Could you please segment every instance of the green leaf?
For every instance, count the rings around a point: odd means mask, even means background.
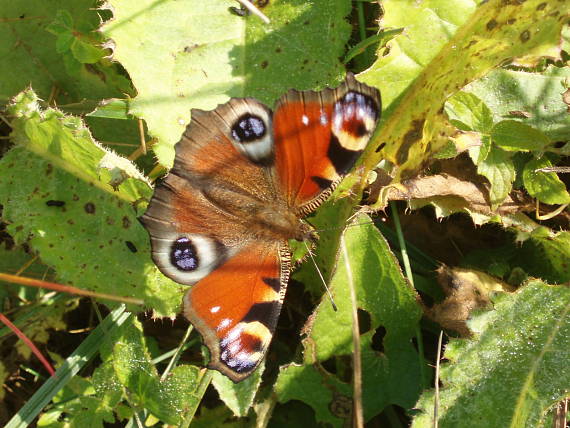
[[[529,117],[522,120],[525,124],[532,127],[548,136],[551,141],[566,140],[570,123],[570,116],[567,112],[567,107],[560,96],[564,82],[570,79],[570,67],[564,67],[560,68],[552,66],[543,72],[537,72],[517,71],[500,68],[490,71],[486,76],[468,85],[465,90],[474,93],[486,103],[493,113],[494,121],[498,122],[509,116],[509,112],[516,111],[522,111],[528,113]]]
[[[414,0],[387,0],[382,3],[384,11],[382,22],[383,27],[405,28],[404,32],[388,43],[389,49],[378,52],[378,61],[361,76],[364,82],[382,89],[383,101],[386,108],[378,137],[370,144],[374,147],[383,144],[384,149],[375,153],[372,149],[365,163],[372,170],[383,158],[399,166],[396,179],[412,175],[433,154],[446,144],[454,129],[450,127],[441,111],[446,99],[470,82],[476,80],[506,60],[531,54],[537,57],[547,52],[551,55],[559,52],[559,37],[568,9],[560,3],[531,0],[505,3],[501,0],[488,0],[477,6],[475,2],[466,0],[443,6],[441,0],[429,0],[418,3]]]
[[[445,103],[445,110],[452,123],[460,129],[466,131],[475,131],[489,134],[493,126],[493,118],[491,110],[487,107],[485,103],[476,96],[472,94],[464,92],[458,92]]]
[[[94,31],[101,25],[101,12],[96,9],[100,2],[93,0],[80,0],[52,3],[41,0],[16,0],[0,2],[0,15],[4,20],[0,26],[0,56],[6,67],[0,67],[0,104],[4,105],[10,98],[31,85],[42,100],[49,100],[55,93],[55,100],[60,106],[86,99],[99,99],[124,96],[125,92],[131,93],[132,89],[126,90],[114,83],[120,81],[124,83],[125,79],[116,64],[108,62],[94,73],[81,66],[75,67],[72,79],[68,74],[67,68],[61,65],[68,62],[68,57],[73,57],[63,48],[75,38],[68,38],[72,28],[83,34],[88,34],[96,39],[98,34]],[[53,34],[61,35],[61,39]]]
[[[153,148],[161,165],[171,166],[174,158],[173,148],[189,121],[191,108],[210,109],[232,97],[253,96],[270,105],[289,88],[308,89],[338,83],[344,70],[339,60],[350,35],[350,27],[345,20],[350,11],[350,2],[332,0],[326,7],[310,2],[271,2],[262,10],[271,20],[271,24],[265,24],[255,16],[243,17],[236,16],[227,9],[235,3],[227,0],[211,0],[198,7],[194,1],[160,2],[149,0],[130,2],[111,0],[109,4],[115,18],[104,26],[102,32],[114,42],[114,59],[120,62],[129,74],[139,94],[133,101],[130,112],[146,121],[150,135],[159,139]],[[141,31],[142,27],[153,31]]]
[[[57,271],[59,281],[92,290],[116,295],[139,297],[159,315],[172,315],[178,312],[184,288],[162,276],[151,261],[148,235],[137,219],[142,207],[134,202],[150,198],[151,188],[146,180],[131,163],[96,144],[80,119],[65,115],[54,109],[41,110],[34,92],[27,91],[17,96],[9,111],[14,115],[12,136],[17,145],[0,160],[0,202],[3,206],[3,219],[9,223],[8,231],[17,243],[28,243],[39,255],[44,263]],[[120,184],[113,180],[118,170],[123,171],[125,179]],[[60,206],[50,205],[49,201],[56,201]]]
[[[246,416],[252,404],[258,389],[261,383],[261,378],[266,364],[262,363],[250,377],[236,384],[227,377],[216,371],[213,374],[212,383],[218,392],[221,400],[231,409],[235,416],[240,417]]]
[[[563,204],[570,203],[570,195],[566,189],[565,183],[560,180],[555,172],[547,172],[535,171],[538,169],[552,166],[551,162],[544,155],[542,158],[529,161],[525,166],[523,172],[523,182],[526,189],[530,195],[536,198],[540,201],[547,204]]]
[[[570,382],[570,368],[567,363],[567,354],[570,347],[570,288],[563,286],[549,286],[535,279],[512,295],[504,295],[496,300],[493,311],[475,315],[469,326],[476,331],[476,338],[463,340],[453,339],[447,346],[445,356],[450,362],[442,365],[440,380],[443,385],[439,395],[438,415],[440,427],[471,427],[478,425],[502,427],[539,426],[547,409],[567,395]],[[413,422],[413,428],[433,426],[434,393],[430,391],[424,394],[416,406],[423,411]]]
[[[410,408],[420,391],[420,358],[411,344],[421,313],[413,290],[403,278],[397,261],[391,253],[386,242],[367,216],[361,215],[355,223],[359,226],[346,229],[345,238],[359,309],[369,314],[371,322],[370,330],[361,335],[363,396],[364,416],[369,419],[391,403]],[[330,285],[338,311],[333,310],[328,298],[324,297],[311,319],[311,333],[305,341],[305,364],[317,363],[345,355],[352,355],[352,332],[351,303],[345,259],[341,256],[338,261],[337,268]],[[290,393],[311,405],[314,400],[324,400],[314,397],[311,388],[300,388],[294,393],[283,384],[279,400],[285,402]],[[382,342],[383,350],[381,354],[373,349],[372,340],[378,329],[386,332]],[[300,370],[291,365],[282,376],[289,376]],[[320,381],[326,385],[331,384],[330,375],[323,374]],[[336,390],[338,394],[351,395],[344,388]],[[318,417],[322,421],[329,420]]]
[[[328,423],[335,427],[343,427],[343,419],[340,414],[330,412],[337,407],[332,404],[336,401],[347,401],[351,403],[351,398],[352,393],[350,385],[342,383],[335,377],[331,375],[327,375],[320,371],[312,365],[290,365],[282,369],[276,382],[274,388],[279,401],[283,403],[293,400],[300,400],[309,405],[313,408],[317,421]]]
[[[570,259],[570,232],[563,231],[556,234],[550,233],[546,228],[542,227],[536,230],[530,235],[530,239],[525,240],[520,250],[521,254],[519,259],[515,264],[532,276],[539,277],[551,283],[562,284],[570,282],[570,267],[568,263]]]
[[[92,64],[97,62],[101,60],[106,54],[104,50],[90,43],[85,42],[80,39],[76,37],[74,41],[71,44],[71,51],[73,54],[75,59],[81,63],[86,64]]]
[[[485,159],[477,164],[477,172],[487,178],[490,184],[489,197],[490,206],[493,210],[499,206],[512,189],[512,183],[514,182],[516,174],[513,162],[506,151],[493,146]]]
[[[171,424],[180,424],[184,417],[187,410],[196,407],[196,401],[201,400],[201,395],[196,394],[199,384],[199,368],[192,366],[177,366],[169,375],[165,381],[160,381],[156,368],[152,365],[140,324],[133,316],[129,323],[124,326],[119,337],[113,339],[114,344],[112,358],[112,362],[117,378],[129,391],[129,400],[135,407],[142,406],[164,422]]]
[[[517,121],[511,120],[505,120],[495,124],[492,130],[491,135],[493,142],[503,149],[509,151],[542,151],[551,141],[541,132],[529,126]]]

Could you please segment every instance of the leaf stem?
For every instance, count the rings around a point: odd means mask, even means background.
[[[394,201],[390,201],[391,214],[393,219],[398,240],[403,263],[406,276],[411,286],[415,288],[414,284],[412,271],[401,226],[398,214],[398,210]],[[427,374],[425,370],[425,364],[423,340],[419,323],[416,327],[416,338],[418,346],[418,353],[420,372],[422,384],[422,388],[424,389],[428,387]]]
[[[353,344],[353,389],[354,423],[357,428],[361,428],[364,426],[362,400],[362,369],[360,341],[360,331],[358,319],[358,307],[354,282],[346,244],[343,233],[341,234],[340,243],[342,250],[346,271],[348,286],[350,291],[352,322],[353,326],[352,330]]]

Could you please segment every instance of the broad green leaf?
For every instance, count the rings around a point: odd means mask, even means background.
[[[344,18],[350,13],[350,2],[331,0],[322,5],[309,2],[272,1],[262,10],[272,21],[265,25],[257,16],[239,17],[229,12],[228,8],[237,5],[232,0],[212,0],[198,5],[192,0],[172,2],[110,0],[108,4],[115,18],[102,27],[103,33],[113,41],[114,49],[113,57],[126,68],[139,94],[133,99],[130,112],[146,121],[151,136],[159,138],[154,150],[161,165],[172,166],[174,155],[173,148],[189,121],[191,108],[210,109],[232,97],[254,96],[269,104],[290,88],[307,89],[338,83],[344,69],[339,61],[350,34],[350,27]]]
[[[504,120],[494,125],[491,134],[491,138],[494,143],[504,150],[511,151],[542,151],[551,141],[541,132],[529,126],[517,121],[511,120]]]
[[[458,92],[447,101],[445,105],[445,110],[452,124],[465,131],[475,131],[489,134],[493,126],[493,117],[491,111],[482,100],[472,94],[464,92]]]
[[[128,81],[120,72],[116,64],[108,62],[87,68],[79,63],[75,74],[71,77],[62,65],[72,54],[66,52],[74,38],[71,29],[85,36],[100,38],[95,31],[100,25],[101,15],[96,9],[98,2],[94,0],[76,0],[68,2],[46,2],[42,0],[14,0],[0,2],[0,41],[0,55],[4,66],[0,68],[0,105],[7,103],[10,98],[32,84],[41,99],[48,100],[52,93],[56,94],[55,100],[60,106],[86,99],[98,99],[123,96],[131,91]]]
[[[227,377],[216,371],[213,373],[212,384],[217,390],[221,400],[231,409],[235,416],[240,417],[246,416],[252,404],[260,384],[262,375],[265,367],[263,362],[250,377],[236,384]]]
[[[477,163],[477,172],[487,178],[490,184],[489,197],[489,201],[492,209],[498,207],[512,189],[512,184],[515,179],[515,170],[514,165],[507,152],[493,146],[490,150],[484,161]]]
[[[164,381],[160,380],[156,369],[152,364],[146,346],[140,323],[132,317],[131,322],[125,325],[119,337],[114,338],[112,361],[113,366],[118,379],[128,390],[129,401],[136,407],[141,406],[163,421],[170,424],[179,424],[184,417],[187,410],[195,406],[195,401],[202,398],[196,394],[199,384],[199,368],[192,366],[177,366]]]
[[[563,204],[570,203],[570,195],[567,190],[565,184],[559,178],[555,172],[549,172],[535,171],[538,169],[552,166],[551,162],[544,155],[542,158],[529,161],[525,166],[523,172],[523,179],[524,185],[529,194],[545,204]]]
[[[482,426],[505,427],[531,427],[539,425],[547,409],[567,396],[570,383],[570,368],[567,363],[568,351],[570,347],[570,289],[566,286],[550,286],[534,279],[514,294],[501,296],[494,303],[494,309],[475,316],[469,324],[477,335],[472,339],[452,339],[448,345],[444,357],[450,362],[442,364],[440,380],[444,387],[440,389],[438,411],[440,428]],[[434,391],[425,392],[417,406],[422,412],[413,422],[413,428],[433,426]]]
[[[492,111],[495,123],[509,117],[512,111],[520,111],[528,113],[529,117],[521,120],[525,124],[532,127],[548,136],[552,141],[565,140],[570,126],[570,116],[567,112],[567,108],[561,97],[564,81],[570,79],[570,67],[559,68],[552,66],[542,73],[499,69],[493,70],[484,77],[469,84],[465,90],[475,94],[485,102]]]
[[[384,14],[382,25],[395,28],[404,27],[404,32],[389,42],[389,52],[379,52],[379,60],[361,76],[364,82],[380,88],[387,110],[379,132],[373,142],[366,163],[368,168],[373,169],[381,159],[386,159],[399,166],[396,179],[411,175],[434,153],[444,146],[453,130],[441,113],[441,108],[448,97],[470,82],[482,77],[494,67],[511,58],[532,55],[552,54],[552,48],[558,49],[561,28],[568,14],[568,8],[561,2],[545,2],[541,0],[530,0],[523,2],[486,1],[477,6],[473,1],[453,2],[453,6],[442,0],[426,1],[419,3],[414,0],[388,0],[383,2]],[[421,37],[427,33],[431,37]]]
[[[18,243],[28,243],[45,264],[56,270],[58,280],[78,287],[116,295],[139,297],[160,316],[172,315],[178,312],[183,291],[182,287],[167,279],[160,273],[151,261],[148,234],[136,219],[141,213],[140,201],[150,198],[151,187],[132,164],[95,143],[79,118],[64,115],[55,109],[40,110],[36,96],[30,90],[18,95],[9,112],[14,115],[12,136],[17,145],[0,160],[0,202],[3,206],[3,219],[8,223],[8,231]],[[116,168],[125,173],[125,179],[120,184],[112,181]]]
[[[390,403],[409,408],[419,393],[420,363],[419,356],[411,344],[421,313],[416,301],[415,293],[402,276],[399,266],[385,241],[367,216],[360,216],[354,227],[347,228],[345,237],[359,308],[369,314],[371,321],[370,330],[361,335],[363,395],[364,414],[367,419],[378,413]],[[352,329],[351,304],[345,259],[340,256],[330,285],[338,311],[334,312],[326,295],[311,319],[309,338],[304,341],[305,351],[305,364],[318,363],[334,358],[352,355]],[[378,329],[385,329],[386,333],[382,341],[383,353],[378,353],[372,346],[372,340]],[[311,390],[305,390],[306,399],[296,396],[311,405]],[[321,382],[328,384],[327,376],[323,374]],[[287,389],[282,389],[283,397],[290,393]],[[287,368],[285,373],[297,368]]]

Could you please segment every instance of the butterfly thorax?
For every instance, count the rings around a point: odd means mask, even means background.
[[[301,220],[296,213],[289,209],[285,209],[277,205],[261,206],[251,218],[251,231],[256,237],[269,239],[284,240],[294,239],[300,241],[313,239],[314,232],[311,226]]]

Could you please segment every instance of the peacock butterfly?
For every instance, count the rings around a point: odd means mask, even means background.
[[[192,286],[184,298],[184,314],[201,334],[211,354],[210,366],[237,382],[247,378],[262,361],[271,340],[284,297],[290,272],[289,238],[301,241],[313,237],[315,232],[303,219],[325,201],[358,159],[375,128],[382,107],[379,90],[358,82],[352,74],[348,74],[344,82],[336,89],[325,89],[320,92],[291,90],[277,101],[274,111],[253,98],[233,99],[211,111],[192,110],[191,121],[176,148],[174,166],[166,177],[156,188],[147,210],[141,220],[150,234],[153,260],[163,273],[178,283]]]

